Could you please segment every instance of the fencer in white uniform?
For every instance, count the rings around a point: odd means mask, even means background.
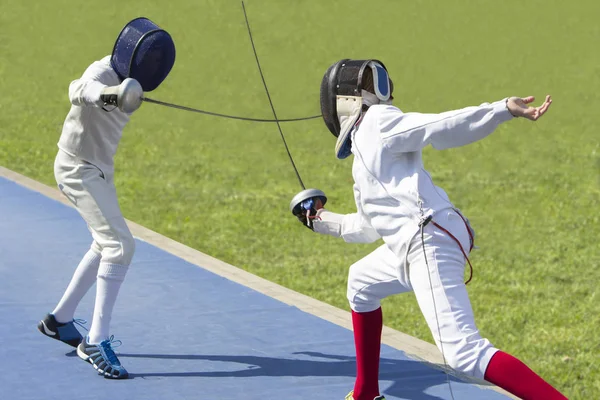
[[[111,317],[119,291],[135,252],[135,241],[120,210],[114,183],[114,158],[125,127],[131,115],[141,104],[144,91],[152,91],[167,77],[175,62],[175,49],[171,36],[147,18],[136,18],[126,25],[117,38],[112,54],[92,63],[79,79],[74,80],[69,87],[70,110],[66,118],[58,145],[59,150],[54,163],[55,178],[62,193],[69,199],[86,222],[93,239],[91,247],[79,264],[63,296],[53,311],[40,321],[37,328],[44,334],[76,347],[79,356],[92,364],[97,372],[107,378],[124,379],[129,375],[112,350],[112,339],[109,335]],[[74,313],[81,300],[95,282],[97,286],[92,323],[85,341],[74,325]]]
[[[497,126],[518,116],[535,120],[545,113],[551,103],[549,95],[541,107],[527,106],[535,99],[514,97],[439,114],[405,113],[391,104],[393,85],[383,64],[376,60],[346,60],[333,64],[325,74],[321,88],[321,104],[325,123],[337,138],[336,155],[340,160],[354,154],[352,169],[356,212],[344,215],[322,208],[322,201],[317,198],[298,216],[302,223],[318,233],[340,237],[348,243],[370,243],[382,238],[384,244],[349,268],[347,295],[352,312],[357,356],[357,377],[354,389],[346,399],[367,400],[382,399],[378,385],[378,371],[382,323],[381,300],[391,295],[413,291],[435,341],[450,366],[463,373],[492,382],[517,395],[530,399],[563,399],[560,394],[514,357],[501,352],[480,334],[476,326],[464,279],[465,262],[473,245],[474,233],[469,222],[452,203],[445,192],[435,184],[423,164],[422,151],[428,144],[439,150],[462,146],[484,138],[493,132]],[[519,370],[526,383],[511,377],[511,369]]]

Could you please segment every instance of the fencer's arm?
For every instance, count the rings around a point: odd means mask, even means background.
[[[70,84],[69,93],[70,99],[72,104],[78,106],[95,106],[102,107],[108,104],[116,106],[122,111],[126,113],[132,113],[140,107],[143,97],[143,90],[139,82],[135,79],[127,78],[117,86],[107,86],[92,77],[86,77],[85,73],[83,78],[74,81]]]
[[[96,80],[89,79],[83,78],[72,81],[69,87],[69,96],[71,103],[76,106],[95,106],[102,107],[104,102],[100,99],[102,92],[107,86]]]
[[[322,208],[318,210],[315,220],[313,222],[313,228],[315,232],[343,238],[347,243],[371,243],[381,238],[379,234],[366,222],[359,213],[343,214],[338,214]]]
[[[99,62],[94,62],[88,67],[80,78],[71,82],[69,89],[69,97],[72,104],[76,106],[95,106],[102,107],[104,103],[101,99],[102,91],[108,86],[102,83],[106,73],[106,66],[104,66]]]
[[[391,107],[382,112],[380,122],[380,129],[382,133],[382,144],[394,152],[408,152],[417,151],[430,144],[435,148],[440,150],[467,145],[484,138],[493,132],[501,123],[514,118],[507,108],[507,98],[493,103],[484,103],[477,107],[470,107],[438,114],[404,113],[395,108]]]

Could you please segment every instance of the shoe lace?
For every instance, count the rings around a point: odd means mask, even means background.
[[[113,347],[119,347],[123,343],[119,340],[114,340],[114,335],[111,335],[108,339],[100,343],[100,345],[103,349],[106,356],[107,360],[110,364],[117,365],[121,365],[115,353],[114,352]]]

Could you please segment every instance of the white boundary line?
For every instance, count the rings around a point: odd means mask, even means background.
[[[211,272],[292,306],[342,327],[352,330],[351,315],[350,313],[257,276],[246,271],[200,252],[131,221],[126,220],[132,234],[136,237],[195,265]],[[391,328],[384,325],[382,335],[382,343],[404,352],[409,356],[419,361],[424,362],[437,369],[444,369],[442,357],[436,346]],[[74,207],[62,194],[59,190],[48,186],[4,167],[0,166],[0,176],[70,207]],[[505,391],[486,382],[469,377],[448,369],[449,373],[464,381],[471,382],[479,386],[497,391],[513,399],[519,399]]]

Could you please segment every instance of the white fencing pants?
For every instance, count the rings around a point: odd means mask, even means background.
[[[93,238],[92,249],[102,255],[102,263],[115,264],[126,267],[131,263],[135,250],[135,241],[129,229],[121,212],[118,202],[112,174],[105,174],[95,166],[71,156],[60,150],[56,158],[54,167],[55,177],[61,191],[73,204],[87,224]]]
[[[414,291],[419,306],[426,320],[437,346],[443,353],[449,365],[456,370],[483,380],[488,363],[497,350],[488,340],[481,337],[475,324],[474,317],[464,280],[465,257],[455,240],[430,222],[424,229],[424,239],[425,255],[420,232],[412,239],[406,255],[398,257],[387,246],[383,245],[350,267],[347,293],[351,308],[356,312],[369,312],[379,308],[381,299],[394,294]],[[436,214],[433,220],[454,235],[460,242],[465,252],[469,255],[470,241],[466,225],[460,216],[453,210],[445,210]]]

